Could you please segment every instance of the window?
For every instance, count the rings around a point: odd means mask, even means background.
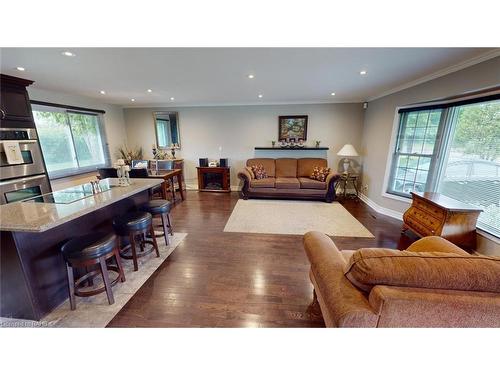
[[[40,142],[48,172],[51,179],[91,171],[109,164],[109,155],[102,126],[98,113],[75,111],[63,108],[40,105],[33,105],[33,114]]]
[[[387,189],[388,193],[410,198],[410,192],[436,191],[462,202],[481,207],[483,211],[478,220],[478,227],[500,238],[500,94],[487,97],[461,101],[444,105],[404,109],[400,110],[398,135],[392,161],[391,173]]]
[[[393,161],[394,169],[389,191],[395,194],[407,196],[412,191],[423,192],[431,175],[430,168],[435,152],[434,153],[437,135],[443,111],[440,109],[430,111],[426,110],[403,113],[400,119],[400,129]]]

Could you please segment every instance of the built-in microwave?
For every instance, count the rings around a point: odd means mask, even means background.
[[[45,173],[45,170],[40,147],[37,138],[35,129],[16,129],[2,128],[0,131],[0,180],[36,175]],[[17,141],[22,155],[23,163],[17,164],[9,164],[5,153],[2,144],[5,141]]]

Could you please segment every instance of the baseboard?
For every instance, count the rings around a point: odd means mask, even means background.
[[[403,217],[403,213],[390,209],[381,206],[376,203],[363,194],[360,194],[359,197],[361,200],[373,209],[378,213],[391,217],[398,220],[402,221]]]

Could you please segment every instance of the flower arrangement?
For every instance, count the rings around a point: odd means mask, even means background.
[[[142,147],[134,148],[130,149],[125,145],[118,147],[118,149],[117,154],[118,158],[125,160],[124,161],[127,165],[131,165],[132,160],[142,160],[143,158],[143,152]]]

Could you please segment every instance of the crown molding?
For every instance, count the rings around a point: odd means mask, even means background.
[[[367,98],[366,101],[369,102],[401,91],[418,85],[452,73],[483,62],[494,58],[500,56],[500,48],[496,48],[484,53],[470,59],[463,61],[459,63],[440,70],[407,83],[388,90],[374,96]]]
[[[133,105],[126,105],[114,104],[122,107],[124,109],[156,108],[170,108],[193,107],[222,107],[245,106],[260,106],[283,105],[306,105],[329,104],[361,104],[365,101],[361,99],[353,99],[344,101],[340,100],[334,101],[298,101],[254,102],[245,102],[229,103],[225,102],[219,103],[199,103],[193,104],[185,103],[187,104],[163,103],[137,103]]]

